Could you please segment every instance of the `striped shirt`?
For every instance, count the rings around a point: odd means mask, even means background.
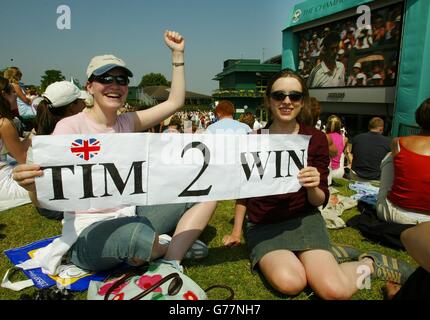
[[[345,68],[342,62],[336,61],[336,67],[332,72],[323,61],[318,65],[313,68],[308,79],[307,85],[309,88],[328,87],[334,87],[345,86]]]

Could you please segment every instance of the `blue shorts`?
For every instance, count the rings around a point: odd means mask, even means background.
[[[126,217],[98,222],[89,226],[82,231],[77,240],[69,251],[68,257],[72,263],[81,268],[86,270],[97,271],[108,270],[113,268],[124,262],[128,262],[130,259],[135,258],[146,261],[150,260],[152,250],[154,242],[155,236],[160,234],[173,232],[182,215],[195,204],[193,203],[185,203],[183,204],[172,204],[136,207],[136,217]]]

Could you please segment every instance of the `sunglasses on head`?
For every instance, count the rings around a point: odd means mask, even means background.
[[[287,96],[288,96],[291,102],[300,102],[303,98],[303,93],[293,91],[289,93],[285,93],[284,91],[275,91],[270,93],[270,96],[273,100],[278,101],[284,101]]]
[[[115,81],[118,85],[125,86],[129,84],[129,79],[127,76],[123,75],[115,76],[107,74],[103,74],[105,75],[95,76],[94,76],[93,80],[102,84],[111,84]]]

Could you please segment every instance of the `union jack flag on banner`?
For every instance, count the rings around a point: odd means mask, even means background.
[[[87,161],[92,158],[99,153],[101,147],[100,146],[100,141],[94,138],[90,138],[89,140],[77,139],[73,141],[70,149],[72,153],[79,157],[79,158],[83,159]]]

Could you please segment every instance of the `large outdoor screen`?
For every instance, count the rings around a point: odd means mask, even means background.
[[[402,26],[403,3],[399,3],[371,11],[371,24],[365,27],[357,28],[357,16],[322,25],[315,28],[305,30],[297,33],[299,38],[298,71],[306,80],[309,88],[348,87],[373,86],[396,86]]]

